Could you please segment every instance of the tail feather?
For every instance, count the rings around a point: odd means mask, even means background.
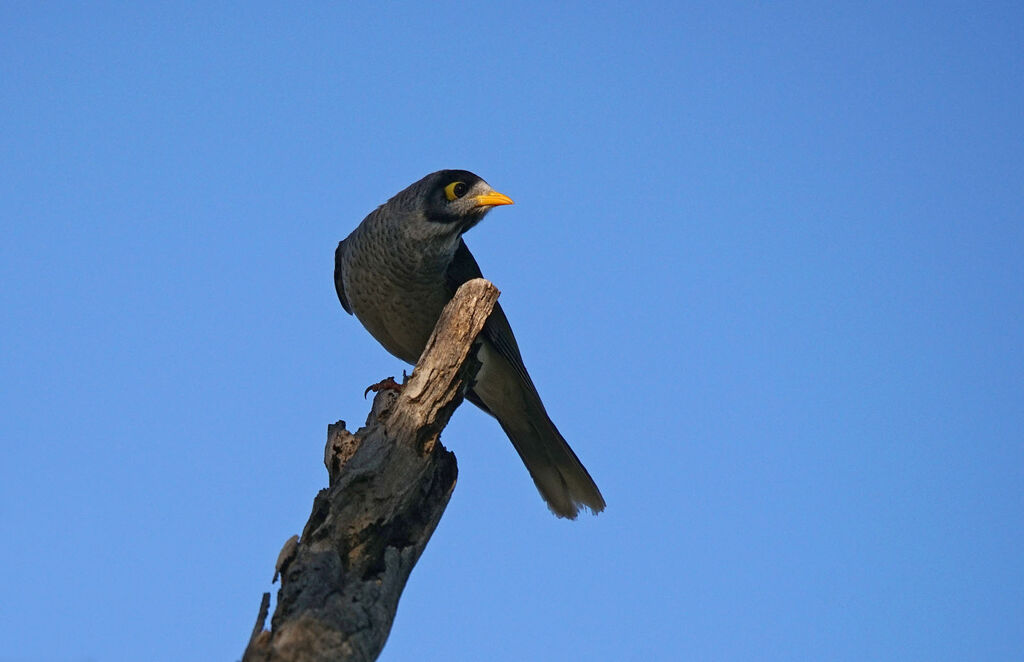
[[[586,507],[595,514],[604,510],[606,504],[598,488],[586,469],[545,412],[541,411],[544,423],[537,426],[531,416],[527,426],[508,424],[499,420],[534,481],[538,490],[552,512],[560,517],[575,519],[581,507]]]
[[[605,508],[605,502],[593,479],[549,417],[535,388],[503,357],[484,343],[480,355],[482,366],[472,391],[467,394],[468,399],[496,417],[508,436],[534,481],[537,488],[553,513],[560,517],[575,519],[581,507],[586,507],[596,514]]]

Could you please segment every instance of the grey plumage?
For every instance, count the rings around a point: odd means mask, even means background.
[[[368,215],[336,249],[334,278],[339,300],[391,354],[413,365],[418,359],[441,312],[460,284],[483,275],[461,237],[496,205],[511,204],[511,200],[468,171],[444,170],[430,174],[402,191]],[[524,365],[513,332],[499,303],[484,326],[478,353],[482,366],[466,398],[486,412],[496,417],[522,459],[549,508],[560,517],[575,518],[581,505],[596,513],[604,509],[605,502],[593,480],[551,420]]]

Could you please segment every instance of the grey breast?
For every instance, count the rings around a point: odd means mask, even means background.
[[[415,363],[423,349],[442,309],[450,298],[445,279],[445,260],[434,256],[428,256],[394,228],[368,217],[347,239],[343,273],[346,293],[355,315],[371,334],[393,355],[409,363]]]

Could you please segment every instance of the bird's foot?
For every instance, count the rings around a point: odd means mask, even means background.
[[[404,385],[396,382],[393,376],[391,376],[375,384],[368,386],[364,392],[364,399],[371,390],[376,393],[382,390],[393,390],[400,393]],[[404,372],[402,377],[405,377]]]

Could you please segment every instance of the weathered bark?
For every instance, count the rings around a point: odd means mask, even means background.
[[[270,631],[263,629],[269,606],[269,594],[265,594],[254,630],[242,662],[302,662],[376,659],[385,643],[407,578],[437,525],[456,483],[456,458],[439,443],[439,435],[463,397],[466,383],[480,367],[470,350],[498,298],[497,288],[481,278],[464,284],[445,309],[413,373],[400,393],[384,389],[376,395],[366,426],[351,434],[342,420],[329,426],[325,458],[330,484],[315,497],[311,515],[299,539],[290,538],[280,556],[275,573],[280,572],[281,585]]]

